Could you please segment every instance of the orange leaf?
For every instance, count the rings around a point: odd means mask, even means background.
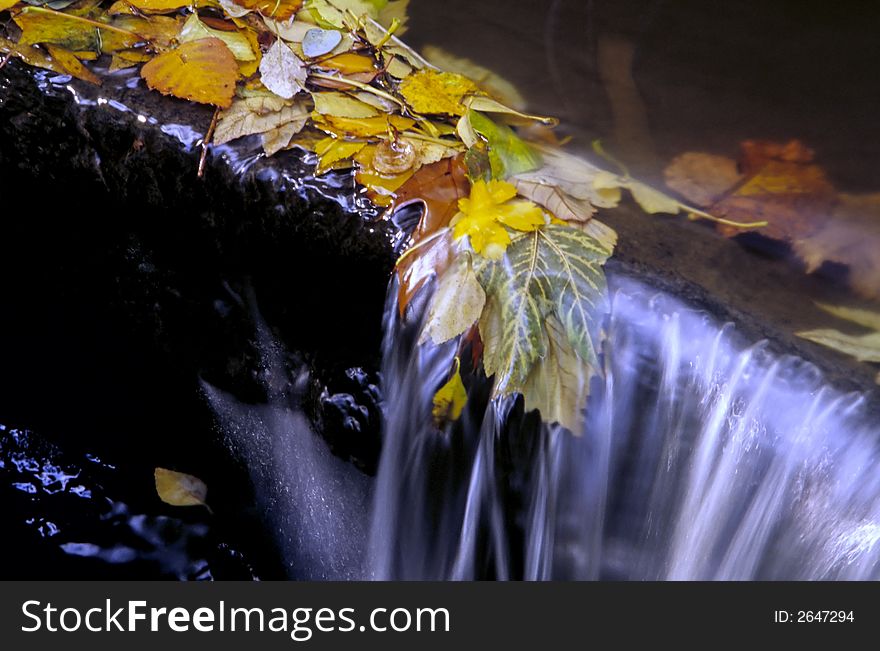
[[[319,67],[337,70],[346,75],[368,73],[377,73],[374,63],[374,59],[368,56],[351,53],[343,53],[323,61],[319,65]]]
[[[207,38],[185,43],[176,49],[162,54],[143,66],[140,74],[146,81],[149,87],[165,94],[201,103],[213,104],[225,109],[231,105],[239,70],[237,62],[229,49],[219,38]]]
[[[291,17],[300,9],[303,4],[303,0],[233,0],[234,4],[244,8],[256,11],[262,15],[277,21],[284,21]]]

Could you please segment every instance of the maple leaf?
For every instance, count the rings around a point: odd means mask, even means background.
[[[532,231],[544,225],[546,221],[543,211],[535,204],[526,200],[513,200],[517,193],[515,186],[503,181],[491,180],[487,182],[478,179],[472,186],[470,196],[458,201],[459,212],[451,221],[454,238],[459,239],[467,235],[471,246],[475,252],[491,259],[500,259],[511,241],[507,227],[521,231]]]
[[[213,104],[225,109],[231,105],[238,76],[238,66],[230,50],[220,39],[206,38],[182,44],[177,49],[161,54],[143,66],[140,74],[146,81],[149,87],[162,93],[202,103]]]

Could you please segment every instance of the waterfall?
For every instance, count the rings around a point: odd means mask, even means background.
[[[473,364],[454,344],[419,346],[418,297],[412,319],[398,317],[396,286],[389,287],[382,366],[385,422],[380,466],[374,482],[330,454],[285,390],[276,391],[268,406],[244,406],[206,385],[206,392],[234,449],[248,461],[259,498],[285,552],[292,577],[307,578],[434,579],[620,579],[631,580],[880,579],[880,428],[864,396],[842,394],[827,386],[817,368],[799,359],[774,355],[766,344],[746,341],[731,325],[718,324],[710,316],[629,276],[610,274],[611,307],[602,352],[604,373],[592,381],[584,431],[573,434],[524,412],[522,398],[491,401],[489,381],[467,371]],[[455,354],[460,354],[469,400],[461,418],[441,432],[432,424],[432,395],[446,380]],[[277,366],[277,347],[260,324],[268,369]]]

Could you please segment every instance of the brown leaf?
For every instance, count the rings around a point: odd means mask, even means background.
[[[246,9],[258,12],[262,15],[277,21],[285,21],[295,14],[303,6],[303,0],[233,0],[234,4]]]
[[[211,104],[226,108],[231,105],[238,75],[238,65],[230,50],[219,38],[207,38],[185,43],[176,49],[162,54],[143,66],[140,74],[146,81],[149,87],[162,93],[201,103]]]
[[[880,193],[865,195],[855,195],[841,194],[830,219],[817,231],[794,242],[793,248],[806,265],[808,273],[815,271],[825,262],[834,262],[847,265],[849,269],[848,283],[859,295],[880,301]]]
[[[743,176],[738,170],[736,161],[727,157],[697,152],[687,152],[674,158],[664,170],[666,185],[697,207],[705,208],[711,205],[726,192],[742,180]]]

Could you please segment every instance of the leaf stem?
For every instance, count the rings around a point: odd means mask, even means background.
[[[214,113],[208,129],[201,143],[202,149],[197,172],[197,178],[201,179],[203,176],[207,153],[209,145],[212,139],[217,125],[220,109],[218,106]]]
[[[694,207],[688,205],[681,202],[679,202],[680,207],[684,210],[691,216],[695,218],[700,218],[736,228],[747,229],[764,227],[768,225],[768,221],[746,222],[737,222],[718,217]]]

